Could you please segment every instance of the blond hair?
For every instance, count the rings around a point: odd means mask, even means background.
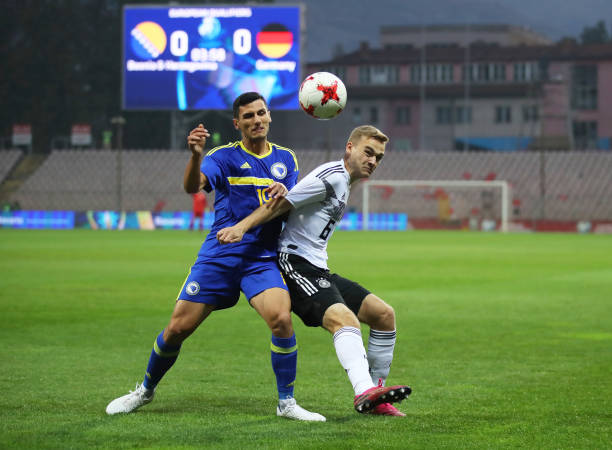
[[[371,125],[364,125],[356,127],[349,136],[348,141],[356,144],[363,138],[373,138],[377,140],[382,143],[387,143],[389,140],[389,138],[377,128]]]

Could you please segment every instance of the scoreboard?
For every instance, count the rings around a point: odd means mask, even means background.
[[[122,107],[128,110],[175,110],[230,109],[235,98],[243,92],[256,91],[265,97],[271,109],[298,109],[299,105],[297,96],[301,75],[301,34],[302,12],[300,6],[144,6],[126,5],[123,10]]]

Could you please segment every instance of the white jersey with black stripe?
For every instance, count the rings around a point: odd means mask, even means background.
[[[327,243],[333,232],[337,223],[341,220],[348,201],[350,190],[350,177],[342,160],[323,164],[308,174],[289,191],[286,198],[294,207],[282,232],[279,239],[279,252],[295,254],[304,258],[317,267],[327,269]]]

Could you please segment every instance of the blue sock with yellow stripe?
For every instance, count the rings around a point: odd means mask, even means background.
[[[288,338],[280,338],[272,335],[271,340],[271,358],[273,370],[276,376],[279,399],[293,398],[294,388],[294,383],[296,378],[297,366],[297,346],[295,334]]]
[[[154,343],[153,349],[151,353],[143,384],[146,389],[154,389],[165,374],[172,366],[176,360],[180,350],[180,346],[172,346],[167,344],[163,338],[163,329]]]

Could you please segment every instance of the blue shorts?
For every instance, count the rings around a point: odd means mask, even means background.
[[[281,274],[275,258],[265,259],[247,259],[240,256],[225,256],[212,259],[198,260],[192,267],[182,287],[177,299],[186,301],[216,305],[217,309],[225,309],[233,306],[237,303],[241,290],[249,300],[264,290],[277,287],[287,290],[286,284]]]

